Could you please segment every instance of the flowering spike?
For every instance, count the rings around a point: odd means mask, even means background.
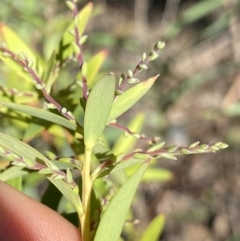
[[[190,150],[192,148],[194,148],[200,144],[200,142],[198,141],[193,143],[189,146]]]
[[[156,157],[160,157],[168,159],[177,160],[177,158],[173,155],[169,153],[161,153]]]
[[[137,133],[133,133],[135,134],[132,134],[132,136],[138,139],[142,136],[141,135]]]
[[[54,104],[50,103],[45,103],[45,105],[44,106],[48,109],[56,109],[56,106]]]
[[[220,150],[219,149],[219,148],[215,146],[211,146],[210,149],[215,152],[216,151]]]
[[[205,144],[201,144],[199,147],[200,149],[205,150],[209,147],[209,146]]]
[[[72,4],[72,1],[66,1],[66,5],[68,6],[71,11],[74,10],[75,6],[73,2]]]
[[[66,114],[67,112],[67,110],[64,106],[61,110],[62,115],[63,114]]]
[[[229,145],[225,143],[221,143],[223,144],[219,145],[219,148],[224,149],[228,147]]]
[[[123,93],[123,91],[117,90],[115,92],[116,95],[122,95]]]
[[[85,43],[88,37],[87,35],[83,35],[80,40],[79,44],[82,45]]]
[[[138,65],[141,70],[145,70],[148,69],[147,65],[145,64],[140,64]]]
[[[26,52],[20,52],[18,55],[21,60],[26,61],[24,60],[28,59],[28,56]]]
[[[222,143],[223,142],[218,142],[214,144],[214,146],[219,147]]]
[[[144,62],[146,60],[147,56],[145,52],[144,52],[142,56],[142,62]]]
[[[129,69],[128,71],[128,75],[131,79],[133,77],[133,73],[132,70]]]
[[[177,150],[178,146],[172,146],[167,148],[168,153],[169,153],[173,152]]]
[[[129,84],[135,84],[140,82],[140,80],[136,78],[130,78],[128,81]]]
[[[39,170],[39,173],[42,174],[46,175],[52,173],[52,170],[50,168],[46,167],[47,168],[41,168],[43,169]]]
[[[157,52],[153,50],[150,52],[149,59],[151,61],[155,60],[158,56]]]
[[[165,142],[161,142],[163,143],[157,143],[151,146],[148,150],[149,151],[153,151],[161,149],[163,146],[164,148]]]
[[[157,48],[158,50],[162,50],[165,46],[165,42],[159,41],[157,44]]]
[[[44,89],[44,85],[40,84],[37,84],[35,85],[36,89],[40,90]]]
[[[189,150],[184,148],[182,149],[181,149],[180,153],[181,151],[181,153],[186,155],[191,154],[193,153]]]
[[[12,55],[10,53],[6,52],[2,52],[2,56],[5,57],[12,57]]]

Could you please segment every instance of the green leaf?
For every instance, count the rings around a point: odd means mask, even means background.
[[[15,154],[21,157],[34,163],[37,161],[45,164],[46,158],[40,153],[33,148],[26,144],[12,137],[7,135],[0,132],[0,147],[2,147]]]
[[[83,214],[83,210],[80,198],[78,193],[74,192],[69,185],[62,180],[58,179],[48,178],[52,183],[52,184],[56,186],[59,191],[72,203],[76,210],[79,216],[81,216]]]
[[[88,98],[85,111],[84,122],[84,142],[88,149],[92,149],[105,128],[111,109],[114,98],[115,88],[115,78],[112,74],[108,74],[99,79],[99,80],[93,88]]]
[[[122,153],[126,153],[130,151],[134,148],[134,146],[138,140],[138,139],[131,136],[128,136],[127,138],[122,135],[121,135],[119,139],[116,141],[112,151],[115,155],[118,155]],[[137,133],[141,132],[144,123],[145,117],[146,116],[142,113],[140,113],[134,117],[128,126],[128,128],[132,131]]]
[[[116,241],[119,239],[125,220],[128,211],[132,202],[134,195],[143,175],[145,171],[148,166],[148,162],[144,162],[138,169],[120,188],[110,201],[110,202],[106,210],[103,214],[100,221],[96,234],[94,241],[105,241],[107,240]]]
[[[164,214],[160,214],[151,221],[151,222],[145,230],[140,240],[141,241],[155,241],[159,240],[159,238],[164,228],[165,223],[165,219],[166,219]]]
[[[27,142],[33,139],[34,138],[46,128],[42,125],[37,124],[33,123],[30,123],[27,128],[22,139],[23,141]]]
[[[38,118],[44,120],[48,121],[55,124],[60,125],[68,129],[72,130],[76,130],[76,125],[68,120],[62,117],[52,113],[45,110],[40,109],[33,107],[25,105],[16,104],[9,102],[0,101],[0,104],[4,106],[13,110],[21,112]]]
[[[0,180],[5,182],[6,181],[28,174],[28,172],[23,170],[22,171],[23,167],[16,166],[12,166],[8,168],[7,169],[0,173]]]
[[[129,160],[118,164],[111,170],[110,169],[109,173],[112,174],[121,170],[124,170],[134,165],[143,163],[146,159],[145,160],[141,159],[137,159],[133,158]],[[133,174],[133,172],[130,173]],[[135,169],[136,171],[136,168]],[[129,175],[130,177],[130,174]]]
[[[18,176],[18,177],[8,180],[7,183],[16,189],[20,191],[22,191],[22,176]]]
[[[44,70],[43,80],[49,88],[53,85],[58,75],[59,71],[59,70],[56,66],[56,53],[54,50],[51,56],[46,65],[45,72]]]
[[[158,168],[154,167],[156,168],[148,168],[145,173],[142,180],[146,182],[154,182],[158,181],[159,182],[168,181],[172,179],[173,177],[173,176],[172,172],[166,169]]]
[[[61,62],[68,58],[69,57],[74,53],[74,50],[71,44],[71,43],[75,42],[74,37],[68,32],[74,30],[74,23],[72,22],[68,27],[65,32],[61,41],[60,42],[57,53],[56,58],[57,60]],[[83,32],[89,19],[92,12],[93,6],[93,4],[92,3],[88,3],[79,13],[77,17],[79,23],[78,25],[78,29],[81,36]]]
[[[16,54],[18,54],[21,52],[23,52],[27,54],[28,58],[29,59],[33,61],[33,68],[38,70],[40,74],[42,70],[42,67],[38,57],[36,55],[20,38],[13,30],[6,25],[4,23],[0,22],[0,43],[4,43],[7,47],[10,50]],[[12,59],[8,57],[5,57],[0,54],[0,59],[11,69],[19,74],[25,79],[31,81],[32,81],[32,79],[23,69],[23,68]]]
[[[87,77],[87,81],[89,88],[91,88],[95,85],[96,81],[96,76],[102,65],[105,59],[106,59],[107,53],[104,49],[103,51],[102,51],[98,53],[90,59],[87,63],[88,68]]]
[[[187,9],[188,10],[185,10],[182,16],[184,23],[190,23],[196,21],[201,18],[207,15],[214,10],[224,4],[223,3],[221,0],[206,0],[204,1],[200,1]]]
[[[118,97],[114,103],[112,107],[109,119],[115,119],[125,112],[135,104],[151,87],[159,75],[157,75],[153,77],[148,79],[145,81],[141,82],[128,90],[119,96]]]

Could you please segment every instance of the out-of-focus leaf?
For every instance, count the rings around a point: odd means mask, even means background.
[[[172,172],[166,169],[159,168],[155,167],[149,167],[146,171],[142,179],[142,181],[147,182],[151,182],[156,181],[160,182],[172,180],[173,176]],[[129,162],[133,164],[132,165],[126,166],[126,172],[127,176],[131,176],[139,166],[139,163],[141,162],[134,161],[136,162],[131,161]],[[117,169],[117,165],[115,168]],[[121,167],[122,163],[120,166]],[[137,158],[136,160],[138,160]]]
[[[222,5],[224,3],[220,0],[203,0],[205,1],[200,1],[187,9],[188,10],[185,10],[182,16],[182,19],[184,23],[190,23],[196,21],[201,18],[205,16],[214,10]]]
[[[25,142],[32,140],[34,138],[46,128],[44,126],[33,123],[30,123],[28,126],[28,127],[25,132],[23,137],[23,141],[27,141]]]
[[[60,42],[57,53],[56,57],[57,61],[63,62],[61,61],[63,61],[69,57],[74,53],[74,50],[71,44],[73,41],[74,43],[74,36],[73,36],[68,32],[70,31],[71,33],[74,29],[74,23],[72,22],[66,30],[61,41]],[[92,12],[93,6],[93,4],[92,3],[88,3],[79,13],[77,19],[78,17],[78,29],[81,36],[83,32],[89,19]]]
[[[128,211],[132,202],[134,195],[143,175],[145,171],[148,166],[148,162],[144,162],[139,168],[120,188],[110,201],[110,202],[106,210],[101,217],[94,241],[105,241],[107,240],[116,241],[119,239],[125,220]]]
[[[159,240],[159,238],[161,234],[163,231],[165,223],[165,219],[166,219],[164,214],[160,214],[152,220],[150,224],[148,225],[143,234],[140,240],[141,241],[155,241]]]
[[[47,111],[33,107],[24,105],[16,104],[9,102],[0,101],[0,104],[4,106],[13,110],[17,111],[33,116],[50,122],[56,124],[60,125],[68,129],[72,130],[76,130],[76,128],[77,128],[75,124],[62,117]]]
[[[134,165],[143,163],[146,160],[140,159],[133,159],[126,161],[116,165],[110,172],[110,174],[112,174],[121,170],[124,170]]]
[[[119,96],[118,97],[114,103],[110,114],[109,119],[115,119],[130,108],[147,92],[151,87],[159,75],[157,75],[153,77],[148,79],[145,81],[141,82],[128,90]]]
[[[203,30],[202,34],[201,34],[204,39],[212,38],[212,36],[217,34],[218,33],[222,32],[223,30],[228,28],[229,26],[230,16],[229,18],[229,13],[224,13],[215,21],[209,26]]]
[[[126,153],[133,149],[135,144],[136,143],[138,139],[133,137],[129,135],[127,138],[122,135],[116,142],[112,150],[113,153],[117,155],[118,155],[122,153]],[[128,126],[129,129],[134,132],[139,133],[141,132],[144,122],[145,118],[144,114],[140,113],[134,117],[131,122]]]
[[[49,88],[53,85],[58,75],[59,71],[59,70],[56,66],[56,52],[54,51],[51,56],[46,65],[45,71],[44,72],[43,79],[46,84]],[[54,69],[55,68],[57,69]]]
[[[146,182],[151,181],[149,182],[156,181],[154,182],[158,181],[160,182],[167,181],[171,180],[173,177],[173,175],[171,171],[165,169],[157,168],[148,168],[144,175],[142,180]]]
[[[18,177],[8,180],[7,183],[16,189],[20,191],[22,191],[22,176],[18,176]]]
[[[14,102],[19,103],[30,103],[35,102],[38,98],[37,93],[32,91],[20,91],[15,88],[16,86],[16,81],[15,81],[15,85],[14,88],[12,88],[0,87],[0,94],[1,100],[6,100],[13,99],[14,97]],[[14,73],[9,73],[8,75],[8,79],[7,81],[9,85],[9,79],[12,81],[17,79],[15,78],[18,78]]]
[[[90,59],[87,63],[87,80],[88,86],[90,89],[95,85],[96,81],[97,81],[96,76],[102,65],[105,59],[106,59],[107,53],[104,49],[103,51],[102,51],[98,53]]]
[[[74,192],[69,185],[62,180],[58,179],[48,178],[58,189],[73,205],[75,207],[78,214],[80,217],[83,213],[83,210],[81,201],[79,195],[79,194]]]
[[[22,170],[23,168],[24,167],[12,166],[0,173],[0,180],[5,182],[6,181],[28,174],[28,172],[24,170]]]
[[[95,84],[97,80],[96,77],[103,63],[106,58],[107,54],[106,50],[102,50],[104,51],[101,51],[94,56],[88,61],[87,62],[87,80],[88,88],[91,89]],[[77,79],[81,79],[82,77],[81,71],[80,71],[77,76]]]
[[[235,103],[237,104],[233,104],[229,106],[223,108],[223,112],[226,116],[230,117],[239,116],[240,114],[240,103]]]
[[[6,25],[4,23],[0,22],[0,43],[4,43],[7,47],[9,49],[16,54],[23,53],[27,55],[28,59],[31,59],[33,62],[33,68],[37,70],[40,75],[42,71],[42,68],[41,63],[39,60],[39,56],[38,58],[34,52],[26,45],[14,31]],[[24,79],[32,81],[31,77],[23,70],[23,68],[12,59],[11,58],[0,55],[0,58],[9,68],[23,77]]]
[[[99,79],[95,86],[93,88],[88,98],[85,111],[84,122],[84,142],[88,149],[92,149],[95,144],[102,133],[106,125],[111,109],[114,97],[115,89],[115,78],[112,74],[108,74]]]

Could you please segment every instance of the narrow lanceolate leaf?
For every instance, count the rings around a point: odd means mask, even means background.
[[[63,38],[62,38],[57,51],[56,59],[61,62],[68,58],[69,57],[74,53],[74,50],[71,43],[73,43],[75,42],[74,38],[75,37],[68,32],[74,32],[74,23],[71,23],[64,33]],[[83,32],[89,19],[92,12],[93,7],[93,3],[89,3],[80,11],[77,17],[78,21],[78,29],[81,36]]]
[[[106,59],[107,53],[104,49],[103,51],[102,51],[98,53],[94,56],[88,61],[88,68],[87,79],[87,83],[90,88],[93,87],[96,82],[96,76],[104,61]]]
[[[155,241],[159,240],[159,238],[164,228],[165,223],[165,219],[166,219],[164,214],[161,214],[154,218],[145,230],[140,240],[141,241],[147,241],[152,240],[150,241]]]
[[[0,147],[4,148],[4,149],[13,153],[20,157],[24,158],[24,159],[33,162],[31,163],[35,163],[36,161],[36,160],[41,163],[45,163],[46,159],[43,155],[28,145],[12,137],[2,133],[0,133]]]
[[[68,129],[72,130],[76,130],[76,125],[68,120],[62,117],[52,113],[45,110],[39,109],[34,107],[12,103],[10,102],[0,101],[0,105],[2,105],[10,109],[24,113],[40,119],[48,121],[52,123],[60,125]]]
[[[84,142],[87,148],[92,149],[95,144],[102,133],[106,125],[112,106],[114,98],[115,86],[115,78],[112,74],[108,74],[99,79],[99,80],[93,88],[91,92],[87,101],[85,112],[84,121]]]
[[[66,183],[62,180],[58,179],[48,178],[52,183],[53,185],[57,187],[57,188],[67,199],[68,200],[72,203],[76,210],[79,216],[81,216],[83,212],[82,204],[80,198],[79,199],[79,194],[75,193],[73,189]]]
[[[99,224],[94,241],[105,241],[107,240],[116,241],[119,239],[125,220],[128,211],[132,202],[134,195],[144,173],[148,166],[148,162],[144,162],[137,170],[121,187],[111,200],[105,212],[104,212]]]
[[[140,98],[146,94],[146,93],[151,87],[159,75],[157,75],[153,77],[148,79],[147,80],[140,83],[131,88],[119,96],[118,97],[114,103],[110,114],[109,119],[115,119],[121,115],[123,113],[132,107]]]

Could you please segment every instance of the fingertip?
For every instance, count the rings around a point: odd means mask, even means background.
[[[79,230],[73,225],[57,213],[33,199],[29,197],[3,182],[0,181],[0,240],[9,241],[33,241],[54,241],[58,240],[63,241],[81,241]]]

